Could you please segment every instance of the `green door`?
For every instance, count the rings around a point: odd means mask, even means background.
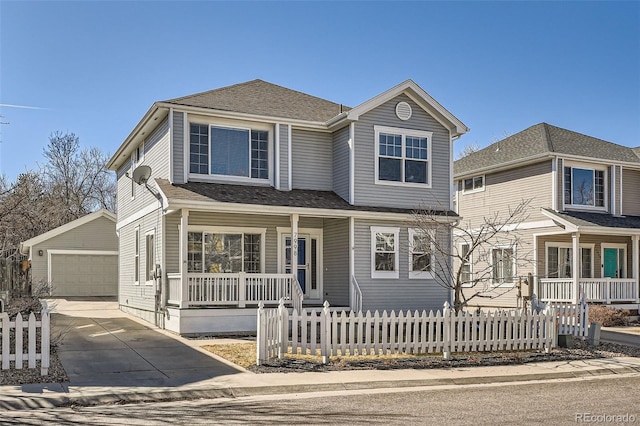
[[[604,277],[616,278],[620,277],[618,275],[619,268],[618,264],[619,256],[619,249],[615,248],[604,248],[603,254],[604,272]]]

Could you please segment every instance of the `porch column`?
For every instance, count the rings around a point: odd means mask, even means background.
[[[581,273],[580,262],[579,240],[580,236],[579,232],[572,233],[572,251],[573,255],[572,264],[573,290],[573,303],[578,304],[580,300],[579,283]]]
[[[179,296],[180,304],[180,308],[188,308],[188,279],[187,275],[188,271],[188,225],[189,209],[181,209],[180,230],[180,263],[181,285],[181,290]]]
[[[636,303],[640,303],[640,279],[639,281],[640,273],[640,248],[639,250],[640,242],[640,235],[632,235],[632,276],[635,281],[636,299]]]

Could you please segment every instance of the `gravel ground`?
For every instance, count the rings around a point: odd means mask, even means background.
[[[17,385],[37,383],[57,383],[68,382],[68,377],[64,369],[54,348],[52,348],[50,355],[50,367],[46,376],[41,376],[40,371],[40,361],[37,362],[37,368],[33,369],[24,368],[20,370],[11,369],[9,370],[0,370],[0,386],[5,385]]]
[[[247,369],[256,373],[291,372],[356,370],[424,369],[469,367],[478,366],[513,365],[536,362],[559,361],[566,361],[626,356],[635,357],[640,357],[640,349],[627,346],[603,342],[597,346],[590,345],[586,342],[579,340],[575,340],[572,348],[557,348],[548,353],[532,351],[489,353],[453,354],[450,360],[444,360],[441,355],[419,356],[386,358],[378,360],[374,358],[363,359],[333,358],[326,366],[319,362],[292,358],[276,359],[259,366],[252,366]]]

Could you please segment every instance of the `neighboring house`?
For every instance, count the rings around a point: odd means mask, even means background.
[[[28,256],[31,266],[31,282],[35,287],[40,283],[47,283],[51,296],[116,296],[118,292],[118,238],[116,234],[116,215],[106,210],[102,209],[23,242],[20,245],[20,251]]]
[[[497,246],[488,251],[487,262],[493,262],[493,281],[481,284],[487,286],[494,298],[480,300],[482,306],[516,306],[517,284],[528,279],[532,273],[533,291],[541,300],[577,302],[583,295],[588,301],[636,309],[640,303],[639,292],[640,184],[640,149],[626,147],[547,124],[540,123],[454,162],[454,177],[457,190],[455,202],[457,212],[472,229],[495,211],[504,213],[525,199],[533,199],[529,218],[518,226],[522,240],[519,246]],[[530,263],[517,266],[518,253],[526,253]],[[458,237],[455,242],[461,250],[465,242]]]
[[[257,303],[275,304],[282,297],[290,307],[319,306],[325,301],[343,309],[438,309],[451,295],[430,277],[431,252],[422,235],[411,229],[412,210],[421,206],[440,207],[445,221],[451,207],[452,142],[469,129],[410,79],[352,109],[348,107],[259,80],[248,82],[153,104],[107,164],[118,175],[118,229],[120,240],[119,308],[181,334],[248,331],[255,330]],[[147,185],[138,185],[129,177],[149,166],[152,173]]]

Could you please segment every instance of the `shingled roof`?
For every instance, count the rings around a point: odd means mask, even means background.
[[[169,202],[173,200],[201,202],[210,202],[272,206],[322,209],[405,214],[413,214],[413,209],[385,207],[355,206],[351,205],[335,193],[331,191],[325,191],[294,189],[290,191],[281,191],[269,186],[256,186],[210,183],[191,182],[184,184],[172,184],[166,179],[156,179],[156,183]],[[456,218],[456,213],[451,211],[437,211],[436,214],[449,217]]]
[[[562,154],[606,160],[640,164],[640,150],[630,148],[544,123],[535,125],[495,143],[481,150],[462,158],[454,163],[454,175],[461,175],[473,171],[499,167],[503,165],[547,154]]]
[[[610,214],[597,212],[571,211],[556,212],[551,209],[546,208],[542,209],[551,217],[556,217],[564,220],[577,227],[594,227],[611,228],[634,229],[640,229],[640,216],[614,216]]]
[[[351,108],[323,99],[257,79],[251,81],[204,92],[164,101],[164,103],[255,115],[303,120],[323,123],[345,111],[351,110]]]

